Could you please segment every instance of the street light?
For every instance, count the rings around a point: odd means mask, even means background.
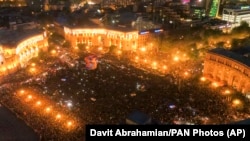
[[[45,110],[48,114],[51,110],[50,106],[49,108],[48,106]]]
[[[41,104],[41,101],[37,101],[36,104],[38,106],[42,105]]]
[[[62,116],[59,114],[57,114],[56,117],[56,119],[61,119]]]
[[[176,56],[172,59],[176,62],[180,61],[179,60],[179,57],[177,56]]]
[[[200,80],[201,81],[203,82],[207,80],[206,79],[205,77],[201,77]]]

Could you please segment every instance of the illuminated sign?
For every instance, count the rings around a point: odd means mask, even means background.
[[[211,8],[209,14],[210,17],[216,17],[218,13],[220,0],[213,0],[211,6]]]
[[[242,9],[240,10],[249,9],[249,6],[241,6],[240,8]]]
[[[142,35],[147,34],[150,32],[148,31],[143,31],[138,34]]]
[[[162,32],[164,30],[160,29],[158,29],[154,30],[155,33]]]

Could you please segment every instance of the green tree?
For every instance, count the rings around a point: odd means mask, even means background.
[[[242,40],[238,39],[233,38],[231,42],[231,50],[235,51],[240,49],[241,47],[241,41]]]
[[[77,45],[80,51],[86,51],[86,44],[84,43],[80,43]]]
[[[216,47],[222,47],[223,48],[225,44],[225,42],[224,41],[220,41],[216,43]]]
[[[50,36],[49,35],[48,42],[53,43],[59,45],[63,45],[65,42],[65,38],[61,35],[55,32]]]
[[[113,45],[111,45],[109,49],[109,52],[107,53],[111,54],[115,53],[116,49],[117,51],[117,46]]]
[[[234,27],[232,30],[232,34],[241,33],[248,33],[250,30],[249,24],[245,21],[242,21],[240,24],[240,26]]]
[[[221,30],[217,29],[213,30],[214,29],[207,29],[209,30],[205,30],[203,33],[203,37],[206,39],[210,37],[215,37],[216,36],[217,37],[223,35],[223,32]]]
[[[65,41],[62,45],[62,47],[69,48],[71,47],[71,43],[69,41]]]
[[[241,48],[250,46],[250,38],[249,37],[247,38],[241,39],[237,39],[233,38],[232,40],[232,44],[230,45],[232,45],[231,50],[236,50],[241,49]]]

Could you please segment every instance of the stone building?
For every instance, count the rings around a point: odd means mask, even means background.
[[[100,27],[94,28],[84,28],[86,27],[78,28],[64,26],[64,36],[66,40],[70,41],[72,47],[76,47],[79,44],[84,44],[88,46],[97,47],[101,47],[108,48],[113,45],[116,46],[123,51],[129,51],[136,52],[138,49],[143,47],[148,49],[149,50],[153,50],[154,46],[151,44],[149,39],[153,37],[153,36],[157,36],[157,35],[164,30],[160,29],[149,30],[143,31],[139,31],[134,29],[120,28],[98,28]]]
[[[243,55],[230,51],[221,48],[217,48],[207,52],[204,62],[204,68],[203,73],[205,77],[214,82],[216,82],[221,85],[226,85],[231,86],[244,94],[249,94],[250,92],[250,59]]]
[[[30,59],[34,57],[38,56],[39,51],[44,50],[42,51],[46,51],[48,46],[47,36],[46,36],[45,32],[37,29],[33,29],[29,30],[25,30],[25,32],[21,31],[13,30],[0,30],[0,49],[1,59],[0,70],[0,75],[5,75],[9,73],[13,72],[17,70],[21,67],[25,67]]]

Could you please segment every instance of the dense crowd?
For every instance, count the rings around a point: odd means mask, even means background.
[[[246,108],[239,110],[233,108],[225,96],[221,95],[221,91],[215,88],[211,88],[207,83],[200,82],[196,77],[191,77],[187,79],[182,79],[176,83],[180,78],[171,73],[168,75],[158,75],[154,74],[149,71],[144,71],[128,61],[129,60],[120,60],[108,54],[98,58],[98,67],[94,70],[90,70],[86,69],[83,57],[78,58],[71,66],[64,62],[57,61],[49,65],[43,67],[43,73],[33,76],[28,75],[25,70],[15,73],[16,78],[8,79],[1,85],[0,89],[1,102],[14,111],[19,116],[39,134],[42,140],[83,140],[84,136],[84,124],[122,124],[130,113],[135,110],[138,110],[146,113],[161,124],[174,124],[178,123],[189,124],[218,124],[229,123],[239,119],[249,117],[249,110]],[[35,91],[39,97],[50,100],[52,105],[56,105],[62,111],[72,117],[77,117],[80,126],[69,132],[68,132],[57,123],[53,121],[48,117],[34,109],[32,106],[21,101],[17,94],[19,89],[27,89]],[[67,104],[70,100],[70,106]]]

